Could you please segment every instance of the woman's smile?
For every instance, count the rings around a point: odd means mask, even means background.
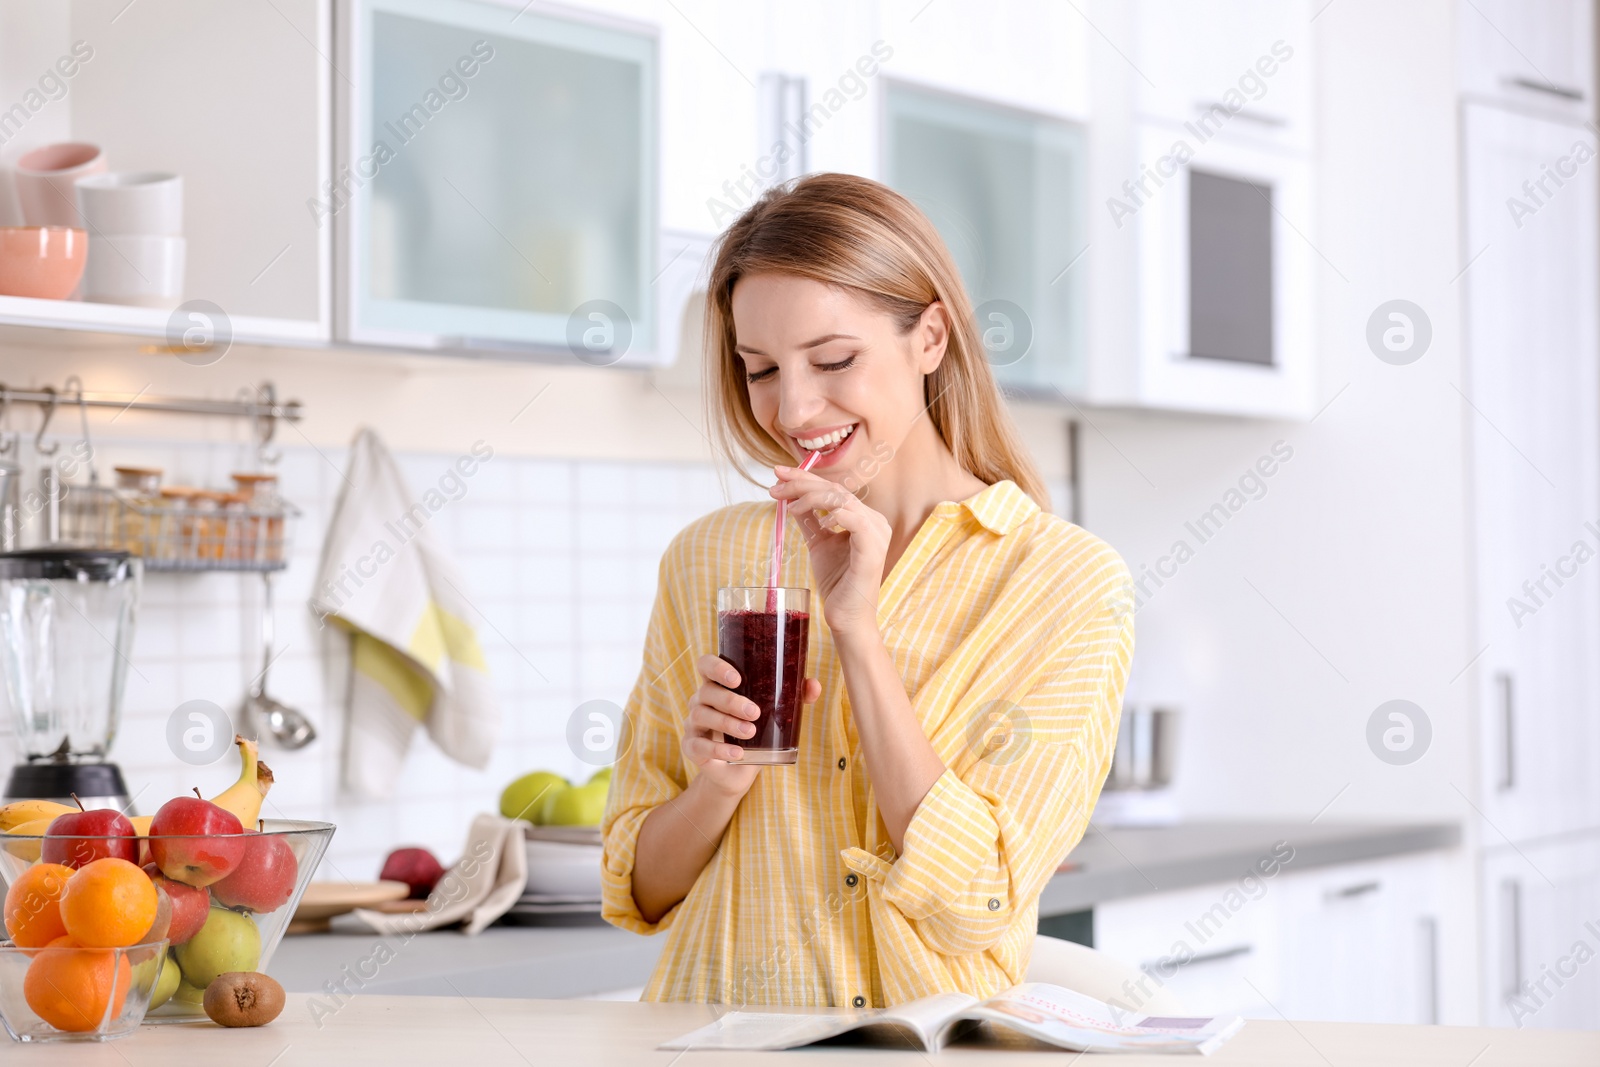
[[[838,464],[855,439],[858,423],[847,423],[835,426],[803,431],[789,436],[800,451],[801,461],[811,452],[821,452],[820,456],[812,469]]]

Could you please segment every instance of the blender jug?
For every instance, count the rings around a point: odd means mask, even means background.
[[[126,789],[118,768],[105,760],[118,728],[142,564],[124,551],[46,548],[0,554],[0,662],[21,762],[13,770],[3,799],[44,798],[66,800],[75,793],[86,807],[127,807]]]

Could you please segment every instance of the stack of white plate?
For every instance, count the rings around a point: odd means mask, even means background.
[[[602,851],[598,827],[529,827],[526,832],[528,878],[525,892],[506,914],[514,921],[532,923],[597,922],[600,911]]]

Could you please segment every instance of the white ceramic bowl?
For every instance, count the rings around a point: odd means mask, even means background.
[[[132,234],[178,236],[183,233],[183,179],[177,174],[150,171],[108,173],[78,179],[75,188],[78,208],[85,221],[85,228],[96,234]]]
[[[80,142],[65,142],[45,146],[23,154],[14,163],[14,184],[25,223],[29,226],[63,226],[84,228],[77,207],[74,184],[78,179],[106,172],[108,163],[98,146]]]
[[[603,849],[599,846],[527,839],[527,891],[533,893],[599,897],[601,892],[601,868]]]
[[[183,291],[187,242],[182,237],[140,234],[113,234],[93,233],[90,238],[87,264],[82,283],[83,297],[85,301],[154,307],[171,307],[177,304]]]

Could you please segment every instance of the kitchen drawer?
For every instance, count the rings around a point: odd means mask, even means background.
[[[1201,1013],[1233,1013],[1256,1017],[1277,1017],[1271,1006],[1277,998],[1277,892],[1272,879],[1255,878],[1111,902],[1095,909],[1095,948],[1144,971],[1184,1005],[1185,1010]],[[1143,999],[1137,990],[1129,990],[1128,1008],[1137,1008]]]

